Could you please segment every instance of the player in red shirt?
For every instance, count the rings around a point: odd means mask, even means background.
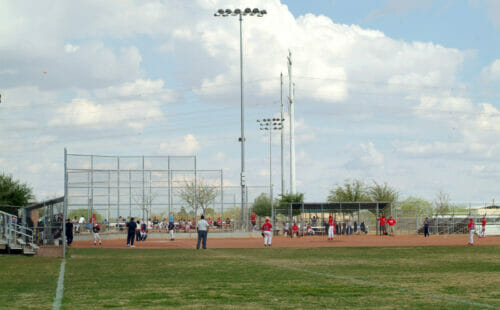
[[[386,220],[385,215],[381,214],[383,215],[378,219],[379,221],[379,229],[380,235],[382,235],[386,233],[385,224],[386,224]]]
[[[256,225],[256,214],[254,211],[251,215],[251,219],[252,229],[255,229]]]
[[[328,240],[332,240],[334,239],[335,231],[335,224],[332,216],[330,214],[328,224]]]
[[[469,234],[469,241],[468,245],[472,246],[474,242],[474,240],[475,224],[472,218],[470,218],[468,226]]]
[[[484,238],[485,236],[485,232],[486,220],[484,216],[482,218],[482,225],[480,235],[479,237],[482,238],[480,237]]]
[[[387,222],[389,226],[389,232],[391,236],[394,236],[394,226],[396,223],[395,219],[391,218],[393,217],[391,215],[390,217],[387,221]]]
[[[262,232],[264,235],[264,243],[265,247],[267,246],[271,247],[272,241],[272,232],[271,234],[272,225],[269,220],[270,219],[266,219],[266,220],[262,227]]]
[[[310,223],[308,223],[307,228],[307,235],[314,235],[314,230],[312,228]]]
[[[291,238],[293,238],[293,234],[294,235],[296,234],[298,238],[299,236],[299,227],[295,221],[292,227],[292,231]]]

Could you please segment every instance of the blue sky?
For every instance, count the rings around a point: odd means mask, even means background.
[[[500,194],[495,184],[500,174],[498,135],[500,131],[499,91],[500,73],[500,5],[495,0],[443,1],[273,1],[251,1],[251,6],[266,8],[269,14],[262,18],[246,17],[244,23],[247,159],[247,172],[249,185],[266,186],[269,178],[267,138],[259,132],[255,119],[276,116],[279,111],[279,73],[283,72],[287,87],[286,58],[289,48],[293,53],[296,90],[297,190],[305,193],[306,201],[324,201],[331,188],[347,179],[386,182],[398,189],[402,198],[412,195],[431,200],[442,190],[456,201],[489,201]],[[226,186],[238,186],[240,169],[239,58],[238,21],[235,17],[217,18],[212,15],[217,8],[248,6],[244,1],[131,1],[80,1],[70,5],[61,0],[34,4],[27,1],[4,1],[0,6],[0,90],[0,170],[28,182],[40,200],[62,193],[63,147],[74,153],[116,155],[197,155],[200,169],[224,169]],[[279,135],[273,136],[273,174],[276,190],[280,191]],[[288,150],[285,155],[287,190],[289,185]]]

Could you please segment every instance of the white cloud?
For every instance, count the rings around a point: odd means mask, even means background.
[[[482,70],[481,75],[482,79],[488,82],[491,82],[500,81],[500,59],[496,59],[496,60],[492,62],[490,66],[487,67]]]
[[[379,168],[383,165],[384,161],[384,155],[375,148],[373,142],[370,142],[366,144],[361,144],[351,150],[352,155],[350,160],[345,164],[345,167],[353,169]]]
[[[159,147],[160,153],[167,155],[193,155],[201,150],[201,146],[195,136],[191,134],[187,134],[181,139],[175,138],[169,141],[162,142]]]
[[[65,49],[66,53],[75,53],[77,50],[78,52],[79,46],[70,44],[69,43],[64,46],[64,51]]]

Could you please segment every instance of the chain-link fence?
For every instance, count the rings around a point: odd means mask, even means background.
[[[165,229],[169,221],[174,220],[177,227],[189,227],[198,216],[203,214],[221,230],[247,229],[250,202],[263,192],[268,192],[269,188],[265,186],[245,186],[246,204],[242,206],[241,186],[225,186],[223,170],[208,170],[198,169],[195,156],[111,156],[67,154],[66,160],[68,217],[77,223],[82,232],[90,231],[91,227],[89,223],[93,218],[101,224],[103,232],[110,231],[123,230],[127,219],[133,217],[147,224],[153,230]]]

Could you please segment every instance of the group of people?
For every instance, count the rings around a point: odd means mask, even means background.
[[[396,220],[391,216],[387,219],[383,213],[380,218],[376,219],[379,221],[379,235],[387,235],[394,236],[395,232],[395,230]]]
[[[473,218],[470,218],[469,221],[467,229],[468,229],[469,233],[469,241],[468,245],[471,246],[473,246],[474,242],[474,236],[476,229],[475,225],[476,226],[474,221]],[[481,220],[481,229],[479,233],[479,238],[483,238],[485,237],[486,223],[486,218],[483,216]]]

